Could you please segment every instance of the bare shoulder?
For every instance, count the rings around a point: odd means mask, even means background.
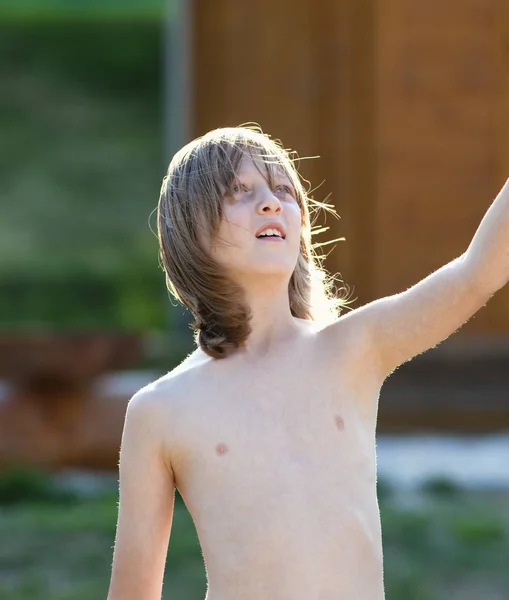
[[[362,351],[363,356],[369,347],[369,325],[368,321],[364,316],[362,307],[347,312],[342,315],[335,321],[323,329],[323,334],[324,342],[330,346],[330,351],[338,351],[343,349],[346,351]]]
[[[169,411],[176,410],[183,399],[188,399],[199,382],[203,368],[211,359],[198,349],[190,355],[171,371],[148,384],[135,393],[129,402],[128,409],[134,412],[141,412],[157,419]]]
[[[320,332],[322,353],[327,356],[327,362],[331,370],[331,376],[335,379],[340,378],[344,382],[349,380],[357,386],[363,386],[370,390],[377,390],[381,385],[384,378],[380,370],[379,363],[373,342],[373,335],[369,320],[362,307],[347,312],[334,322],[328,325]]]
[[[162,580],[173,514],[174,487],[178,485],[178,470],[181,433],[179,412],[187,393],[191,379],[188,375],[199,363],[196,355],[187,359],[177,368],[142,388],[133,395],[127,407],[120,452],[119,471],[119,513],[113,566],[109,598],[160,598]]]
[[[171,453],[172,449],[181,436],[182,430],[181,425],[193,403],[193,399],[199,397],[205,385],[203,373],[207,365],[212,359],[198,349],[171,371],[145,386],[135,393],[128,404],[126,416],[126,424],[131,423],[140,431],[140,435],[145,432],[145,437],[150,437],[150,443],[161,443],[165,454]]]

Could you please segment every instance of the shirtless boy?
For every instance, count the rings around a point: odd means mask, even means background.
[[[193,313],[197,349],[174,370],[136,393],[128,405],[120,458],[120,498],[116,540],[108,600],[160,600],[162,581],[173,516],[175,486],[180,492],[195,522],[204,558],[208,583],[207,600],[380,600],[384,599],[381,531],[376,492],[375,434],[379,393],[384,380],[399,365],[444,340],[473,315],[509,278],[509,181],[487,212],[466,252],[410,289],[338,316],[344,301],[332,298],[310,244],[309,200],[288,153],[261,132],[244,128],[224,128],[193,141],[175,155],[163,182],[158,210],[158,235],[169,290]]]

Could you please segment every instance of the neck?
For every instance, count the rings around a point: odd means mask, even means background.
[[[298,325],[296,319],[292,316],[290,308],[287,282],[278,285],[266,280],[259,285],[245,290],[245,298],[252,315],[250,322],[251,332],[241,352],[247,356],[259,356],[265,354],[280,342],[286,339],[296,332]]]

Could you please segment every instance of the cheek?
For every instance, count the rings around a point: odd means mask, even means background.
[[[302,212],[301,208],[297,201],[292,201],[294,202],[289,203],[287,207],[287,217],[290,218],[296,223],[302,224],[304,220],[304,216]]]
[[[224,236],[229,242],[237,245],[240,244],[245,244],[248,238],[252,236],[249,219],[242,210],[242,207],[238,206],[228,206],[223,213],[223,219],[220,226],[220,234]]]
[[[304,220],[304,216],[301,211],[299,206],[297,204],[291,212],[291,218],[292,230],[296,232],[299,239],[305,225]]]
[[[224,245],[226,250],[233,247],[237,247],[242,244],[243,238],[243,230],[239,225],[234,222],[227,221],[223,221],[220,226],[218,233],[218,239],[219,243]]]
[[[223,219],[220,224],[217,233],[214,237],[214,244],[213,251],[216,258],[220,260],[224,264],[234,264],[236,258],[242,256],[242,250],[246,245],[246,231],[236,222]]]

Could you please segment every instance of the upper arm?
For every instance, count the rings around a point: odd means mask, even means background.
[[[472,278],[467,264],[463,256],[443,267],[404,292],[377,300],[355,311],[349,316],[360,322],[367,333],[370,357],[377,367],[381,378],[385,378],[398,366],[439,343],[453,333],[484,305],[488,298],[485,294],[481,293]]]
[[[172,522],[174,505],[174,480],[171,469],[165,458],[161,423],[150,391],[142,390],[131,399],[126,414],[121,446],[119,469],[119,506],[116,538],[108,600],[126,600],[130,599],[160,600],[165,563]]]

